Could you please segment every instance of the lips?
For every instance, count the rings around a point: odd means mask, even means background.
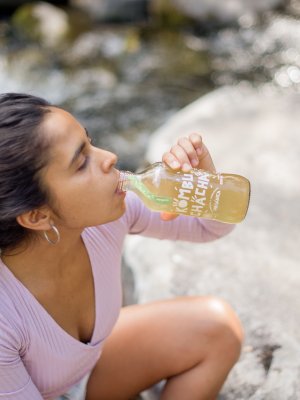
[[[117,171],[117,185],[115,191],[115,193],[120,194],[126,194],[126,192],[122,190],[122,181],[120,179],[120,173],[121,172]]]

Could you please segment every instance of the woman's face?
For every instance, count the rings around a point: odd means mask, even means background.
[[[42,171],[42,181],[54,199],[59,216],[54,213],[53,222],[58,226],[74,229],[106,223],[117,219],[122,216],[125,210],[124,194],[117,192],[119,173],[114,167],[117,160],[117,156],[107,151],[92,146],[85,130],[73,116],[65,111],[51,106],[51,112],[46,115],[42,125],[42,131],[50,141],[50,159],[48,165]]]

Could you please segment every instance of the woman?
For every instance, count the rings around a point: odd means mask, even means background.
[[[240,323],[231,308],[223,301],[210,297],[181,298],[144,305],[134,305],[121,309],[120,265],[122,245],[126,234],[141,234],[154,237],[202,242],[216,239],[230,232],[233,226],[212,221],[155,213],[148,210],[135,195],[122,193],[117,190],[119,173],[115,168],[116,155],[92,145],[86,130],[71,114],[39,98],[23,94],[2,94],[0,98],[0,244],[1,251],[0,272],[0,398],[14,400],[67,399],[79,400],[128,399],[157,382],[167,379],[160,399],[167,400],[215,399],[226,377],[239,356],[243,334]],[[198,133],[182,138],[161,158],[170,168],[188,171],[192,166],[211,170],[215,169],[210,156]]]

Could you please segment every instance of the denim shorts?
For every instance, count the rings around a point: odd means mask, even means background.
[[[87,383],[90,375],[90,373],[89,373],[77,383],[73,386],[67,392],[60,396],[53,400],[85,400],[86,396]]]

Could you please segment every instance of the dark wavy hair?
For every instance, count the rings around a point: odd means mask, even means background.
[[[48,163],[47,149],[49,145],[41,133],[41,127],[45,114],[49,112],[51,104],[41,98],[26,94],[12,93],[0,94],[0,252],[16,247],[31,235],[31,231],[23,227],[17,222],[16,217],[25,212],[48,203],[49,197],[39,179],[39,171]]]

